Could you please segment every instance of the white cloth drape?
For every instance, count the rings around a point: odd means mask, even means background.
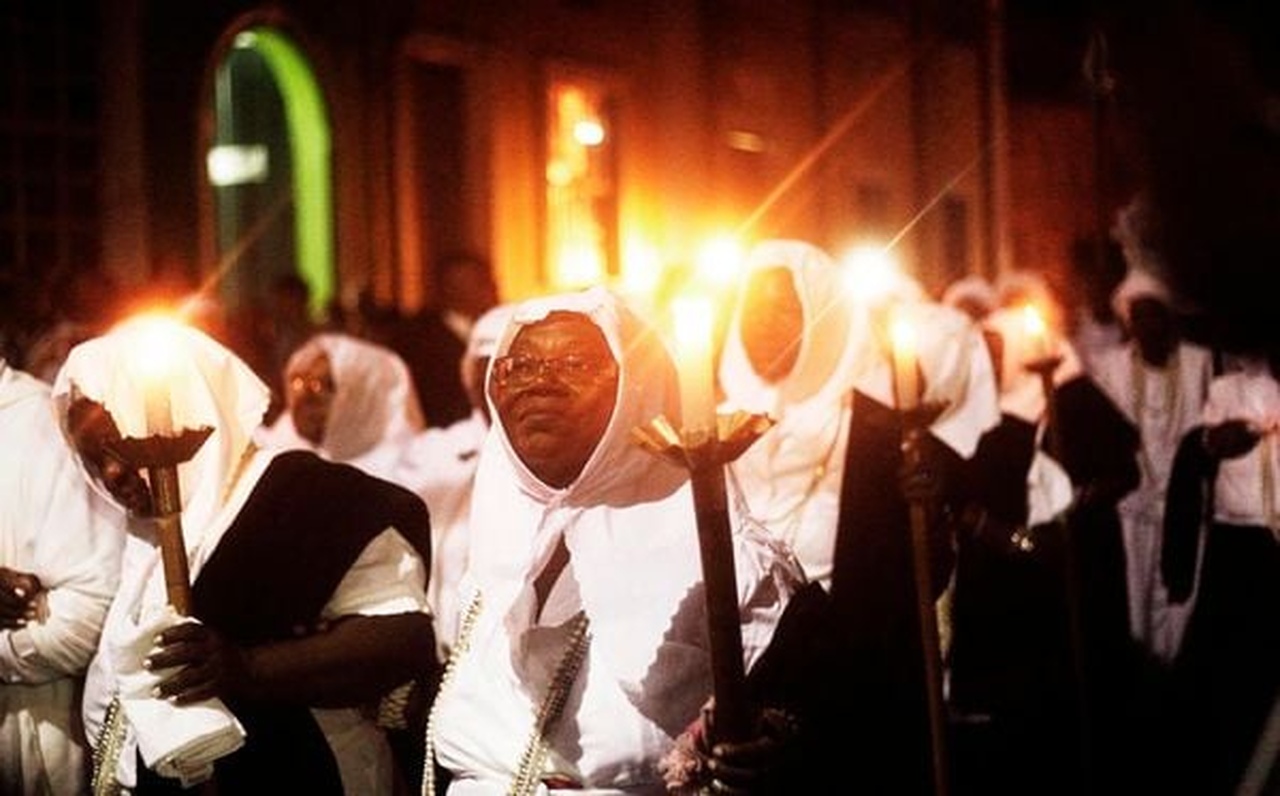
[[[118,581],[120,552],[125,538],[122,524],[86,485],[58,429],[47,385],[0,362],[0,438],[7,453],[0,460],[0,567],[36,574],[45,590],[39,618],[20,629],[0,630],[0,792],[11,794],[76,793],[87,781],[87,760],[79,711],[80,680],[97,645],[104,617]]]

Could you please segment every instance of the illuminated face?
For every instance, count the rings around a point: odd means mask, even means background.
[[[139,470],[125,462],[115,451],[121,435],[114,420],[102,404],[82,397],[73,400],[68,409],[67,421],[73,448],[81,459],[90,475],[104,487],[106,491],[132,514],[139,516],[151,516],[153,512],[151,492]]]
[[[331,363],[327,353],[319,352],[313,357],[302,362],[286,375],[287,403],[295,428],[300,436],[316,445],[322,445],[336,388],[333,378]]]
[[[779,267],[756,270],[746,284],[740,335],[747,357],[756,373],[767,382],[775,383],[786,377],[793,369],[797,361],[804,331],[804,313],[790,270]]]
[[[558,489],[569,486],[578,476],[603,437],[615,407],[618,382],[618,368],[603,334],[590,320],[580,314],[559,312],[519,330],[506,355],[494,361],[491,392],[498,417],[520,460],[543,482]]]

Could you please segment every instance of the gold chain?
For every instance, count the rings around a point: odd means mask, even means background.
[[[542,779],[541,770],[547,755],[546,734],[559,718],[575,681],[589,644],[589,619],[583,611],[575,617],[566,648],[556,668],[554,676],[537,714],[531,734],[508,792],[509,796],[528,796],[535,792]],[[463,617],[457,640],[442,675],[437,697],[428,715],[425,743],[425,755],[422,796],[435,796],[435,722],[439,696],[453,677],[458,660],[470,649],[471,637],[481,609],[481,594],[477,592]]]
[[[118,696],[113,697],[107,708],[92,756],[93,772],[91,782],[91,789],[93,796],[119,796],[122,790],[116,776],[116,770],[123,744],[125,726],[124,713]]]
[[[429,710],[425,733],[425,747],[422,796],[435,796],[435,754],[434,731],[440,695],[453,677],[458,661],[470,648],[471,637],[482,607],[482,596],[478,590],[468,606],[461,621],[456,642],[451,650],[437,690],[437,696]]]

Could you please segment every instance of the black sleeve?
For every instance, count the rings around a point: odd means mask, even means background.
[[[1217,474],[1217,462],[1205,452],[1201,443],[1203,427],[1196,427],[1183,436],[1176,453],[1167,489],[1160,565],[1162,578],[1172,603],[1183,603],[1190,595],[1193,585],[1199,536],[1202,528],[1212,511],[1212,496],[1210,490]]]

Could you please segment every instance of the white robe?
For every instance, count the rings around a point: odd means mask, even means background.
[[[110,515],[110,509],[87,487],[56,425],[47,385],[0,362],[0,439],[7,452],[0,460],[0,567],[36,574],[45,590],[40,618],[23,628],[0,632],[0,794],[74,794],[87,787],[88,765],[79,710],[80,686],[118,580],[119,559],[124,533],[121,522]]]
[[[875,306],[857,302],[843,283],[844,273],[819,249],[803,241],[771,240],[756,245],[747,259],[746,273],[775,267],[789,270],[802,309],[804,328],[793,369],[775,384],[764,382],[750,364],[741,338],[745,307],[735,307],[719,368],[719,381],[725,395],[724,411],[740,410],[768,415],[776,424],[729,466],[730,487],[742,509],[794,552],[809,579],[830,587],[841,488],[855,388],[886,405],[894,405],[891,371],[882,323],[890,316],[907,319],[918,331],[920,368],[925,378],[923,400],[946,403],[930,430],[963,457],[971,455],[981,434],[997,422],[995,381],[985,344],[966,314],[952,308],[922,300],[918,286],[903,277],[894,294]]]
[[[569,575],[590,625],[584,662],[568,691],[564,712],[548,734],[549,755],[539,774],[557,773],[578,781],[585,789],[565,793],[626,794],[665,792],[657,764],[712,693],[693,501],[684,471],[633,444],[630,430],[660,414],[675,418],[673,368],[655,335],[645,333],[608,293],[598,290],[530,302],[520,308],[498,351],[505,351],[517,329],[556,308],[586,313],[601,327],[619,364],[617,403],[607,431],[576,481],[564,489],[552,489],[535,477],[515,455],[500,422],[494,422],[482,453],[473,501],[469,566],[462,593],[480,595],[481,605],[469,630],[459,638],[459,654],[433,708],[432,739],[438,761],[453,773],[450,796],[507,793],[533,731],[535,716],[547,692],[546,679],[567,645],[554,629],[532,623],[532,584],[562,537],[570,553]],[[749,663],[768,643],[796,571],[782,568],[765,538],[737,534],[735,553],[745,655]]]
[[[250,437],[260,424],[269,396],[266,386],[231,352],[193,329],[179,327],[169,333],[184,355],[171,361],[168,385],[173,426],[177,430],[208,427],[214,430],[190,461],[179,466],[182,529],[192,581],[197,577],[278,450],[254,452]],[[118,652],[134,643],[139,630],[167,601],[159,548],[149,540],[145,528],[139,527],[126,538],[119,589],[107,615],[101,645],[89,668],[82,712],[90,740],[99,736],[108,706],[119,689]],[[55,382],[53,393],[63,417],[74,392],[103,403],[125,436],[141,437],[149,431],[137,354],[146,330],[141,324],[130,324],[74,349]],[[426,611],[425,565],[398,532],[389,528],[367,545],[326,603],[321,618],[352,614],[383,614]],[[345,789],[350,793],[375,795],[390,792],[392,777],[390,750],[373,721],[353,710],[315,711],[338,762]],[[115,775],[127,787],[135,783],[139,728],[127,726]]]
[[[1200,422],[1212,375],[1212,355],[1207,349],[1188,344],[1178,344],[1167,367],[1154,369],[1142,360],[1133,342],[1100,355],[1094,363],[1094,379],[1140,432],[1142,481],[1118,506],[1123,525],[1130,633],[1164,660],[1172,660],[1181,644],[1181,638],[1194,601],[1171,605],[1160,577],[1160,561],[1166,493],[1174,456],[1185,433]]]

